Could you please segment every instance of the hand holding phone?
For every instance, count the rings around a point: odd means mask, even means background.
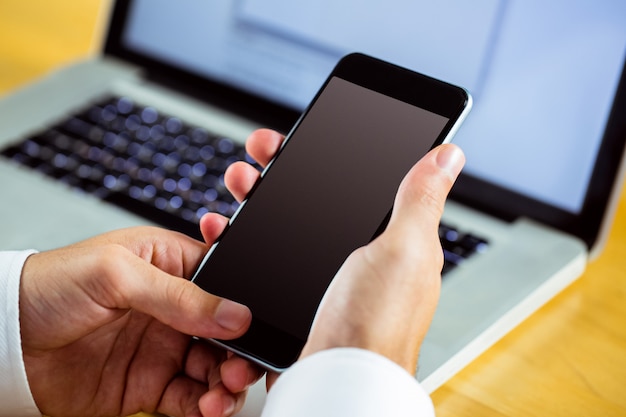
[[[392,215],[384,232],[375,240],[351,253],[331,282],[316,313],[314,322],[300,359],[320,351],[338,347],[354,347],[378,353],[398,364],[411,374],[416,371],[418,354],[435,312],[440,293],[443,253],[438,235],[438,229],[447,196],[465,161],[463,153],[456,145],[446,144],[432,150],[417,163],[404,178],[396,196]]]
[[[449,139],[469,110],[471,100],[468,94],[462,89],[360,54],[352,54],[341,61],[286,139],[280,151],[264,171],[261,179],[230,221],[228,229],[211,249],[194,277],[194,282],[209,292],[248,305],[252,311],[253,322],[248,332],[237,340],[215,342],[273,370],[282,371],[296,360],[307,338],[315,312],[327,287],[349,254],[370,241],[384,229],[398,185],[410,167],[433,146]]]

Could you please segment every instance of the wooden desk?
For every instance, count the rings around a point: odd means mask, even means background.
[[[612,232],[602,256],[590,264],[583,276],[434,393],[432,397],[439,417],[452,416],[458,417],[535,416],[626,416],[626,195],[623,191]],[[94,42],[96,14],[102,0],[58,0],[54,2],[43,0],[1,0],[0,5],[0,95],[71,60],[88,54]]]

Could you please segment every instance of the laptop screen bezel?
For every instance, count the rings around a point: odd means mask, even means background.
[[[452,191],[450,198],[463,204],[510,222],[520,217],[526,217],[579,237],[591,249],[597,241],[615,184],[626,145],[626,90],[626,65],[625,61],[612,108],[594,166],[581,211],[577,213],[572,213],[557,207],[512,191],[465,173],[461,175]],[[178,68],[128,48],[123,42],[124,28],[129,16],[132,0],[115,1],[104,49],[105,54],[136,65],[142,69],[146,77],[196,98],[247,118],[261,126],[272,128],[284,133],[288,132],[300,115],[300,111],[262,98],[184,69]]]

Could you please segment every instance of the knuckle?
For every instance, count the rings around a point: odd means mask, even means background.
[[[95,274],[89,274],[91,285],[98,289],[98,293],[103,295],[106,298],[110,298],[109,302],[114,305],[121,306],[125,303],[130,285],[131,278],[127,270],[129,252],[119,244],[108,244],[93,249],[91,253],[93,258],[91,264]]]
[[[122,260],[126,257],[126,250],[121,246],[117,244],[107,244],[98,248],[93,251],[93,256],[101,274],[106,275],[116,275],[123,264]]]
[[[176,279],[169,279],[167,285],[167,291],[170,292],[170,299],[177,305],[183,306],[184,305],[193,304],[197,301],[193,289],[193,285],[189,281]]]
[[[438,187],[434,184],[425,184],[420,191],[419,200],[420,207],[427,212],[430,216],[438,221],[443,213],[443,209],[445,200],[445,195],[442,195],[441,187]]]

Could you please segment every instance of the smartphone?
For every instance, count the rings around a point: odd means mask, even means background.
[[[208,292],[247,305],[252,311],[252,323],[246,334],[235,340],[212,340],[218,344],[272,371],[283,371],[296,361],[306,341],[317,308],[329,284],[344,261],[353,250],[369,242],[385,229],[399,183],[412,166],[434,146],[450,140],[471,107],[471,95],[464,89],[356,52],[341,59],[286,138],[281,148],[232,218],[226,229],[210,249],[193,277],[195,283]]]

